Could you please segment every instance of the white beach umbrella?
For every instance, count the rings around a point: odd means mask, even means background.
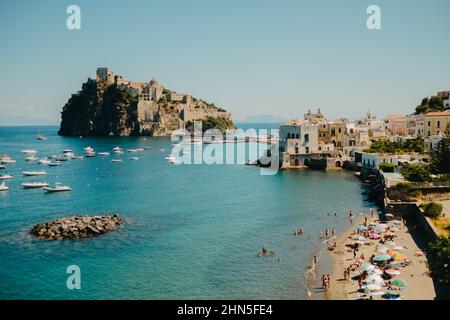
[[[381,289],[381,286],[380,286],[376,284],[369,284],[365,286],[366,289],[370,291],[377,291]]]

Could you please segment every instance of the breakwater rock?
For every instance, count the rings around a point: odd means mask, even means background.
[[[122,220],[117,214],[112,216],[76,216],[63,218],[35,225],[32,229],[30,233],[41,239],[57,240],[70,239],[77,239],[95,236],[115,230],[122,224]]]

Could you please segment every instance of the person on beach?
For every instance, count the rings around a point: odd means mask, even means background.
[[[304,233],[303,227],[302,229],[301,227],[298,231],[299,236],[300,235],[303,235]]]
[[[368,225],[368,220],[367,216],[365,216],[365,220],[364,225],[366,228]]]
[[[327,279],[326,284],[327,282],[327,287],[330,288],[331,284],[331,278],[329,274],[327,274]]]
[[[320,232],[319,236],[321,240],[323,238],[323,234],[321,229],[320,231]]]
[[[334,227],[332,230],[332,236],[335,237],[336,233],[336,231]]]
[[[337,212],[334,213],[335,217],[339,216],[338,215]]]
[[[317,258],[314,254],[313,259],[313,266],[315,269],[315,267],[317,263]]]
[[[325,233],[326,239],[330,238],[329,237],[329,230],[330,229],[326,228]]]
[[[375,217],[374,216],[374,209],[372,208],[371,207],[370,212],[371,218]]]

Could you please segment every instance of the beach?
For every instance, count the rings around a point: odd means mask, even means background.
[[[415,254],[421,250],[414,240],[418,235],[411,234],[408,227],[401,225],[400,230],[395,232],[396,236],[395,240],[396,246],[403,246],[401,253],[413,262],[406,267],[400,268],[401,274],[394,278],[399,278],[404,280],[408,283],[406,289],[401,296],[401,300],[430,300],[435,299],[436,295],[435,288],[432,280],[428,275],[427,260],[425,256],[418,256]],[[346,245],[356,242],[350,239],[354,234],[357,223],[353,221],[353,227],[337,238],[337,245],[333,252],[330,252],[333,262],[330,288],[324,292],[324,298],[332,300],[353,300],[363,298],[363,293],[358,293],[358,280],[352,279],[359,274],[359,270],[353,271],[346,281],[344,278],[344,271],[353,261],[353,252]],[[372,254],[376,254],[376,244],[380,241],[376,240],[371,240],[372,245],[363,244],[358,252],[358,256],[364,253],[365,263]],[[379,218],[375,214],[374,218],[368,217],[368,223],[374,222],[378,222]],[[387,289],[382,287],[381,292]]]

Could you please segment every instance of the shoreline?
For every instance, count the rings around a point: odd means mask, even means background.
[[[427,259],[426,256],[416,256],[415,253],[421,250],[419,246],[414,239],[421,236],[409,233],[411,230],[407,227],[402,227],[397,234],[395,241],[398,245],[403,246],[402,254],[406,255],[413,263],[409,266],[401,269],[402,274],[399,278],[407,280],[408,286],[402,296],[402,300],[432,300],[436,298],[436,290],[434,286],[433,279],[426,274],[428,270],[426,263]],[[356,273],[354,272],[349,279],[345,280],[343,276],[344,269],[348,267],[353,260],[352,252],[346,251],[346,244],[352,242],[349,238],[353,235],[355,227],[362,221],[358,218],[344,233],[337,237],[337,245],[334,251],[328,253],[332,261],[330,268],[331,284],[329,290],[324,290],[321,296],[321,300],[353,300],[361,298],[358,292],[358,281],[351,279]],[[363,253],[366,259],[371,256],[375,249],[375,245],[363,245],[357,255]],[[379,220],[379,213],[372,218],[368,216],[368,223]]]

